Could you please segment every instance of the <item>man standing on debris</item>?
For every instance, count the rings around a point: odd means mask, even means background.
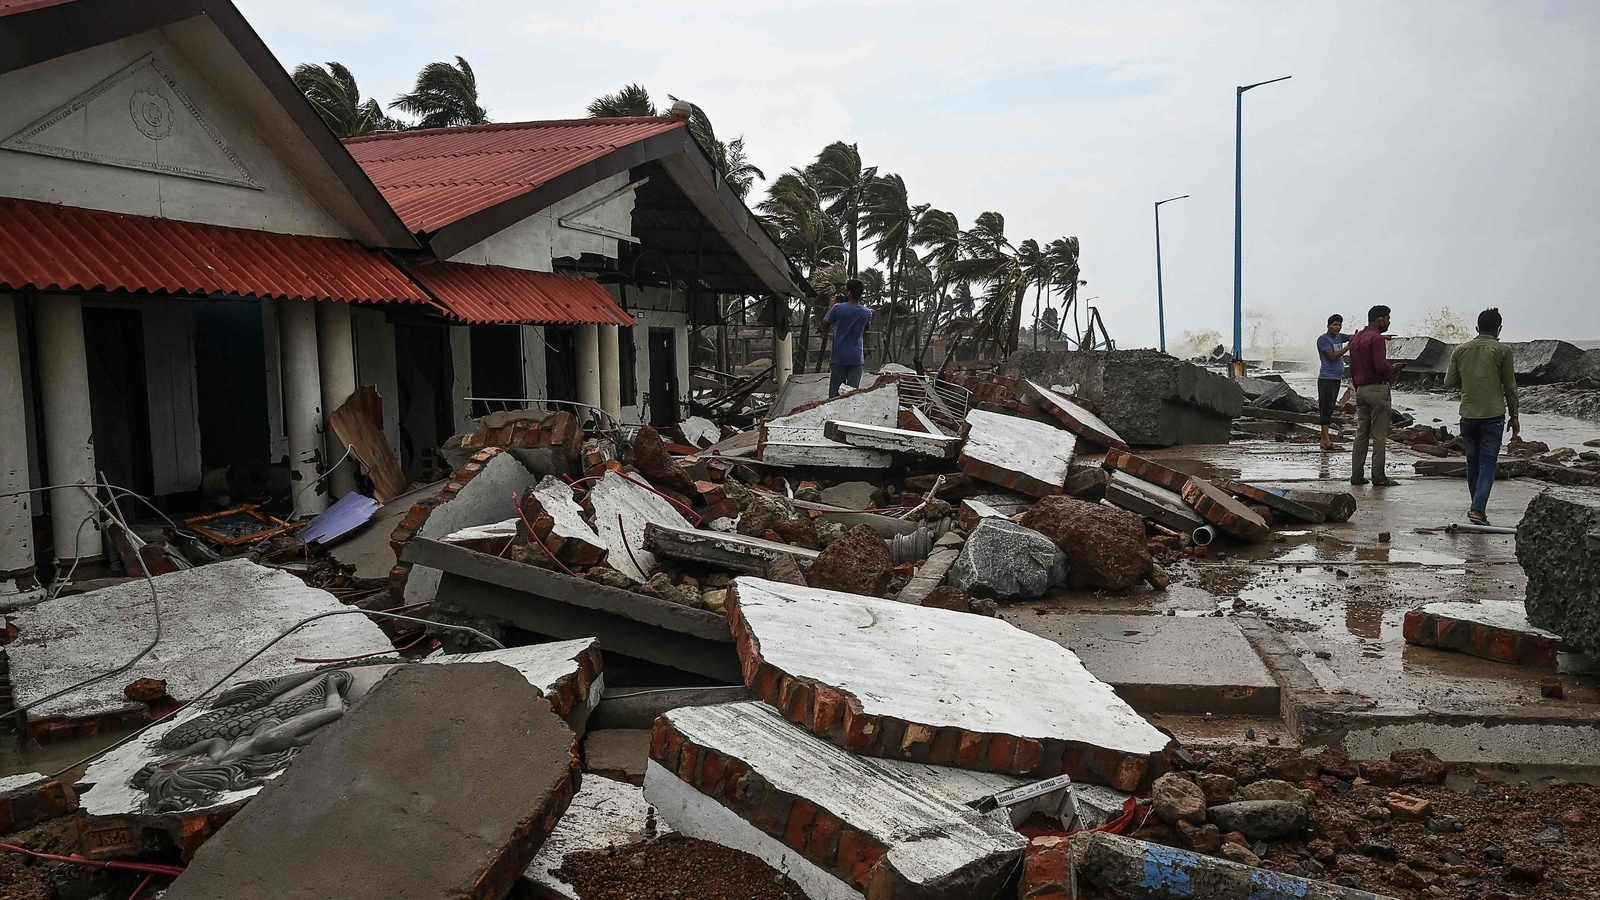
[[[1344,356],[1349,350],[1350,337],[1342,333],[1343,315],[1335,314],[1328,319],[1326,332],[1317,339],[1320,368],[1318,382],[1318,394],[1321,428],[1321,446],[1323,450],[1335,449],[1330,436],[1330,428],[1345,369]]]
[[[858,279],[851,279],[846,283],[847,301],[842,303],[833,299],[824,318],[825,326],[834,329],[829,390],[829,398],[837,397],[843,384],[848,384],[853,388],[859,387],[864,364],[864,336],[873,314],[863,303],[864,284]]]
[[[1472,499],[1468,519],[1479,526],[1491,524],[1486,515],[1487,502],[1496,476],[1497,463],[1508,412],[1513,439],[1520,437],[1520,427],[1513,355],[1510,348],[1497,340],[1503,325],[1502,315],[1496,307],[1479,313],[1477,337],[1456,347],[1450,356],[1444,387],[1460,387],[1460,432],[1467,454],[1467,485]]]
[[[1378,304],[1369,310],[1368,326],[1352,338],[1347,349],[1352,380],[1356,390],[1357,430],[1353,450],[1353,470],[1351,485],[1364,485],[1368,483],[1364,472],[1369,442],[1372,446],[1372,483],[1376,486],[1394,486],[1400,483],[1386,475],[1386,447],[1392,412],[1391,384],[1403,366],[1388,361],[1384,332],[1391,326],[1391,309]]]

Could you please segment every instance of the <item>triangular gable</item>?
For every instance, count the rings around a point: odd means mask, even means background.
[[[91,163],[142,170],[262,190],[261,186],[155,54],[149,53],[0,143],[4,149],[65,158]]]

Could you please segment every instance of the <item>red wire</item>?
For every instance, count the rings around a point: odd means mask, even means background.
[[[0,850],[21,854],[44,860],[68,863],[104,869],[115,869],[175,876],[183,873],[185,867],[159,864],[113,861],[100,861],[87,859],[76,855],[68,856],[38,852],[12,844],[0,843]]]
[[[146,876],[135,889],[133,893],[130,895],[129,900],[137,900],[146,888],[155,877],[155,873],[149,873]]]
[[[535,532],[526,516],[521,504],[519,495],[513,492],[513,504],[517,511],[519,518],[526,529],[530,538],[539,545],[548,557],[568,575],[576,577],[574,572],[569,568],[545,545]]]

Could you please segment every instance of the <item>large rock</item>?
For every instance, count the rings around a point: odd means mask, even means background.
[[[1056,496],[1042,499],[1023,516],[1020,524],[1051,538],[1066,554],[1070,580],[1075,587],[1093,587],[1122,592],[1141,582],[1153,563],[1146,541],[1145,527],[1141,518],[1124,510],[1071,498]]]
[[[761,537],[777,523],[781,521],[794,518],[796,513],[792,503],[786,498],[768,491],[751,491],[748,503],[744,508],[737,525],[738,533],[754,537]]]
[[[1175,773],[1168,773],[1156,779],[1152,791],[1152,809],[1161,819],[1172,824],[1184,821],[1194,824],[1202,823],[1206,820],[1207,798],[1203,790],[1193,782]]]
[[[1208,818],[1224,832],[1239,831],[1251,840],[1268,840],[1297,836],[1309,826],[1309,813],[1305,807],[1294,802],[1279,800],[1244,800],[1211,807],[1208,811]]]
[[[1067,574],[1067,557],[1048,536],[1004,519],[990,518],[982,521],[969,537],[950,573],[950,583],[960,591],[1004,598],[1031,599],[1042,595],[1050,588],[1065,581]]]
[[[1586,489],[1557,487],[1541,492],[1529,505],[1517,530],[1516,555],[1528,579],[1525,604],[1529,623],[1561,635],[1571,649],[1593,655],[1600,654],[1600,493]]]
[[[644,425],[636,434],[633,442],[634,464],[642,476],[655,487],[691,497],[696,495],[694,481],[669,454],[658,432],[652,426]]]
[[[1565,341],[1555,340],[1535,340],[1535,341],[1507,343],[1513,355],[1516,378],[1519,384],[1539,384],[1572,381],[1590,374],[1590,361],[1582,349]]]
[[[1167,446],[1190,443],[1227,443],[1231,436],[1233,419],[1240,415],[1244,400],[1243,390],[1230,379],[1155,350],[1125,350],[1117,351],[1023,351],[1009,357],[1002,373],[1007,377],[1031,379],[1050,388],[1057,384],[1073,387],[1075,394],[1093,402],[1104,420],[1129,444],[1137,446]]]
[[[813,587],[871,596],[882,596],[888,588],[892,575],[892,562],[886,542],[869,525],[858,525],[830,543],[811,566],[809,580]]]

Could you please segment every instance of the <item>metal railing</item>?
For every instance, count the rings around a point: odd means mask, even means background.
[[[902,374],[899,380],[899,405],[903,409],[921,408],[931,416],[936,414],[956,423],[964,420],[970,406],[972,394],[966,388],[930,375]]]
[[[600,432],[619,444],[623,440],[625,427],[620,420],[602,408],[576,401],[547,398],[501,398],[467,397],[466,401],[470,404],[470,418],[479,419],[494,413],[528,409],[564,410],[574,412],[584,429]]]

